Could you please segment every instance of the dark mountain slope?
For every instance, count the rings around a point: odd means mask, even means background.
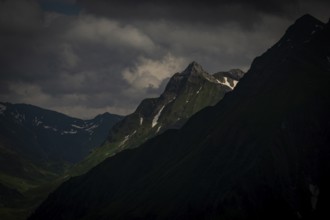
[[[137,149],[124,151],[105,161],[85,175],[71,179],[58,188],[37,210],[30,219],[221,219],[322,219],[329,219],[330,148],[330,25],[321,23],[313,17],[306,15],[296,21],[277,44],[261,56],[255,59],[250,69],[234,91],[227,94],[223,100],[214,107],[208,107],[194,116],[179,130],[170,130],[150,140]]]

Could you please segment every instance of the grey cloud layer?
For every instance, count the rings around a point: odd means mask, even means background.
[[[264,14],[295,19],[302,14],[307,13],[318,13],[321,19],[327,19],[329,15],[324,9],[329,9],[330,2],[323,0],[270,0],[266,1],[262,0],[252,0],[250,1],[242,0],[183,0],[179,1],[167,0],[104,0],[78,0],[78,3],[84,7],[89,12],[121,20],[163,20],[161,19],[184,23],[199,22],[209,25],[230,22],[235,22],[241,25],[242,28],[252,28],[254,23],[258,23]],[[323,13],[319,10],[323,8]]]
[[[70,16],[42,10],[37,1],[23,0],[1,1],[0,2],[0,101],[25,102],[57,110],[79,117],[90,117],[105,111],[122,114],[131,113],[143,98],[157,96],[164,88],[169,77],[176,72],[180,71],[192,60],[198,61],[210,72],[238,68],[247,70],[253,58],[261,53],[278,40],[288,25],[293,22],[292,13],[308,12],[301,8],[318,11],[321,18],[325,18],[327,2],[320,1],[314,5],[307,1],[271,1],[266,4],[261,1],[255,1],[248,4],[242,1],[176,1],[175,5],[172,1],[131,1],[127,0],[115,1],[95,1],[83,0],[78,2],[83,11],[78,15]],[[68,1],[71,5],[75,1]],[[323,10],[319,9],[323,4]]]

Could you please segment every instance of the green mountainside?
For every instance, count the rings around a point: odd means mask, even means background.
[[[237,69],[226,72],[222,72],[212,75],[208,73],[196,62],[192,62],[183,72],[174,74],[169,81],[163,93],[157,98],[151,98],[143,100],[137,108],[135,112],[127,116],[113,127],[106,142],[100,147],[96,148],[83,162],[76,165],[73,172],[75,175],[83,173],[101,162],[108,157],[112,156],[125,149],[137,147],[152,137],[160,134],[168,129],[179,128],[193,115],[202,109],[208,106],[212,106],[219,102],[224,96],[228,92],[232,91],[240,79],[244,76],[244,72]]]

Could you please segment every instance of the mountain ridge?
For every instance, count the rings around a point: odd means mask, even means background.
[[[168,129],[175,129],[179,128],[185,123],[187,119],[200,110],[205,107],[215,105],[228,92],[232,91],[240,78],[244,76],[244,71],[238,70],[241,74],[232,80],[230,72],[225,76],[222,75],[215,77],[204,70],[201,65],[193,60],[181,73],[176,73],[171,77],[162,94],[157,98],[148,98],[141,101],[140,105],[136,108],[135,112],[127,116],[120,122],[111,129],[107,140],[102,146],[98,148],[83,161],[74,168],[74,175],[82,173],[94,166],[106,158],[128,148],[133,148],[138,146],[152,137],[162,133]]]
[[[28,207],[37,205],[49,192],[53,188],[62,181],[62,176],[66,170],[74,164],[81,160],[95,147],[101,144],[106,137],[112,125],[123,118],[120,116],[105,113],[97,116],[93,119],[87,120],[78,119],[55,111],[49,110],[28,104],[14,104],[7,102],[0,102],[0,211],[1,219],[5,219],[4,213],[14,213],[18,211],[23,212],[27,211]],[[12,217],[15,220],[18,216]]]

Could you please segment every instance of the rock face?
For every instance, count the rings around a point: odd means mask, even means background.
[[[134,113],[126,117],[122,122],[117,124],[111,131],[109,138],[109,142],[122,137],[121,132],[125,132],[124,136],[133,134],[134,132],[136,136],[145,136],[145,140],[164,130],[171,128],[179,128],[194,114],[207,106],[212,106],[222,99],[226,93],[232,90],[236,85],[239,79],[233,78],[230,74],[230,72],[224,72],[231,83],[225,82],[226,78],[222,77],[217,78],[209,74],[196,62],[192,62],[182,73],[176,73],[169,81],[162,95],[157,98],[147,99],[143,100]],[[146,129],[145,134],[141,134],[140,129],[141,131]],[[135,125],[130,128],[130,123]],[[244,74],[241,70],[241,78]],[[138,144],[133,144],[134,146]]]
[[[213,106],[223,98],[226,93],[232,91],[244,73],[239,70],[235,70],[227,72],[223,72],[216,77],[208,73],[197,62],[192,62],[183,72],[174,74],[169,81],[163,93],[157,98],[151,98],[143,100],[137,108],[135,112],[127,116],[112,128],[109,135],[108,140],[103,146],[98,148],[84,161],[76,166],[76,172],[81,173],[93,167],[108,157],[128,148],[135,148],[152,137],[159,134],[168,129],[179,128],[195,113],[208,106]]]
[[[309,15],[305,15],[296,21],[288,30],[281,40],[261,56],[255,59],[249,70],[234,90],[215,106],[207,108],[194,115],[180,130],[169,130],[158,136],[149,140],[139,148],[124,151],[106,160],[86,174],[72,179],[61,185],[35,212],[29,219],[213,219],[329,219],[330,177],[330,43],[330,25],[322,23]]]

